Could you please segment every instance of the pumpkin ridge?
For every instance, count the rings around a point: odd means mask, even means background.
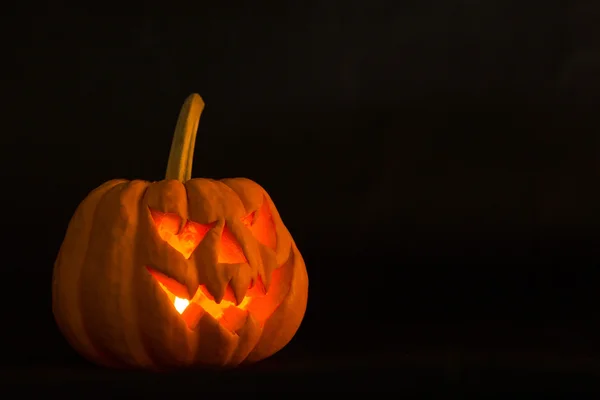
[[[65,236],[65,240],[61,246],[53,271],[53,314],[59,329],[71,345],[87,358],[92,359],[99,354],[93,340],[86,332],[83,325],[83,315],[79,298],[79,290],[75,288],[65,290],[64,286],[69,284],[64,282],[64,276],[70,274],[74,269],[78,280],[81,274],[82,266],[88,251],[92,227],[90,226],[83,238],[82,243],[76,246],[76,250],[86,246],[80,257],[80,263],[75,265],[74,268],[68,268],[71,258],[64,253],[72,250],[74,240],[73,233],[75,229],[86,229],[86,212],[94,213],[98,203],[107,192],[116,186],[127,181],[115,179],[105,183],[91,191],[84,202],[79,205],[69,223]],[[70,296],[74,296],[74,301],[68,301]],[[62,311],[66,308],[74,308],[68,311]],[[87,349],[88,345],[92,349]]]
[[[95,350],[104,360],[107,364],[111,365],[120,366],[122,363],[117,360],[114,355],[103,346],[99,346],[95,335],[89,325],[91,315],[85,312],[83,308],[80,308],[81,318],[84,332],[89,339],[91,344]],[[108,194],[118,190],[120,192],[130,181],[125,181],[116,185],[104,193],[103,194],[95,206],[93,221],[87,238],[87,242],[91,242],[93,234],[102,218],[98,216],[101,203],[106,201]],[[91,246],[88,245],[82,263],[79,267],[81,272],[79,279],[82,280],[83,274],[85,269],[89,264],[90,252]],[[79,304],[86,305],[83,296],[86,288],[85,285],[80,285],[77,298]]]
[[[144,189],[139,193],[131,194],[138,196],[135,205],[137,208],[136,219],[137,229],[134,236],[133,243],[133,248],[132,267],[132,272],[129,278],[130,283],[127,289],[130,292],[135,294],[129,298],[129,317],[132,321],[133,330],[131,328],[132,335],[125,335],[129,348],[133,353],[131,343],[138,346],[138,351],[133,356],[135,363],[146,366],[156,363],[148,349],[145,342],[142,338],[143,333],[141,329],[139,303],[137,299],[140,293],[136,293],[138,285],[134,284],[137,267],[141,261],[139,249],[143,243],[142,230],[139,229],[145,208],[144,205],[144,198],[151,184],[150,182],[142,180],[134,180],[130,182],[129,187],[135,184],[144,184]]]

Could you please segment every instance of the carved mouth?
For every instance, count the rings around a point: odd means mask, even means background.
[[[253,286],[249,287],[244,298],[240,303],[236,305],[235,296],[231,287],[227,285],[223,299],[219,302],[215,301],[214,297],[204,285],[200,285],[191,299],[185,286],[174,279],[152,268],[147,266],[147,269],[165,293],[175,309],[181,316],[187,324],[190,329],[194,329],[200,319],[204,313],[208,313],[223,326],[232,332],[234,332],[242,326],[248,314],[248,308],[252,300],[266,296],[264,287],[260,281]]]

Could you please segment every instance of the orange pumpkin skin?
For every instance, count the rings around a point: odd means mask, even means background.
[[[266,191],[253,181],[243,178],[219,180],[192,179],[182,183],[176,179],[156,182],[112,180],[92,191],[80,205],[72,218],[55,264],[53,278],[53,312],[58,326],[70,344],[81,354],[95,363],[112,367],[146,368],[159,370],[200,365],[233,366],[266,358],[283,348],[293,337],[300,325],[306,309],[308,290],[308,277],[302,257]],[[174,308],[174,297],[188,298],[189,304],[181,314]],[[185,254],[174,246],[180,242],[194,250]],[[202,237],[188,235],[200,231]]]

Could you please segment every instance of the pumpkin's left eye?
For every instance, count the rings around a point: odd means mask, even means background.
[[[193,252],[214,224],[201,224],[188,220],[181,230],[179,230],[181,223],[181,217],[176,214],[159,212],[151,209],[150,212],[159,236],[176,250],[180,252],[186,259],[190,258]]]

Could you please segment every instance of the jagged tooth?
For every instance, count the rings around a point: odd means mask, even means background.
[[[264,288],[260,282],[260,279],[257,275],[255,278],[251,279],[251,283],[246,293],[246,296],[254,297],[264,295],[265,293]]]
[[[186,280],[185,285],[188,291],[189,295],[189,300],[194,299],[195,295],[199,288],[199,284],[197,279],[193,278],[190,278]]]
[[[251,280],[251,275],[244,271],[240,271],[240,273],[232,278],[230,282],[230,285],[233,291],[235,297],[236,305],[239,305],[243,300],[248,290]]]
[[[242,310],[234,306],[230,306],[224,310],[223,316],[220,320],[220,324],[231,332],[234,333],[243,327],[249,314],[247,310]]]
[[[255,294],[257,291],[259,295],[265,295],[267,291],[260,275],[259,274],[256,278],[254,292],[255,290]]]
[[[199,320],[195,325],[193,330],[199,330],[206,334],[208,331],[212,333],[218,332],[218,328],[219,324],[218,320],[213,317],[210,313],[206,312],[202,312],[201,316]]]
[[[225,293],[226,285],[225,285],[221,283],[217,281],[219,280],[209,280],[209,281],[205,283],[205,286],[210,295],[213,296],[215,303],[220,304],[223,299]]]
[[[264,290],[265,293],[267,293],[270,287],[271,279],[271,278],[270,274],[266,273],[266,271],[260,270],[259,273],[258,277],[259,281],[262,285],[261,285]]]
[[[205,313],[201,306],[195,303],[191,303],[185,310],[182,314],[183,319],[191,330],[194,330]]]
[[[224,301],[228,301],[234,303],[235,303],[236,300],[234,292],[229,283],[226,287],[225,292],[223,299]]]
[[[271,250],[264,246],[261,246],[260,249],[262,260],[262,271],[261,278],[265,288],[266,292],[268,292],[271,284],[272,275],[273,271],[277,268],[277,263],[275,253]]]

